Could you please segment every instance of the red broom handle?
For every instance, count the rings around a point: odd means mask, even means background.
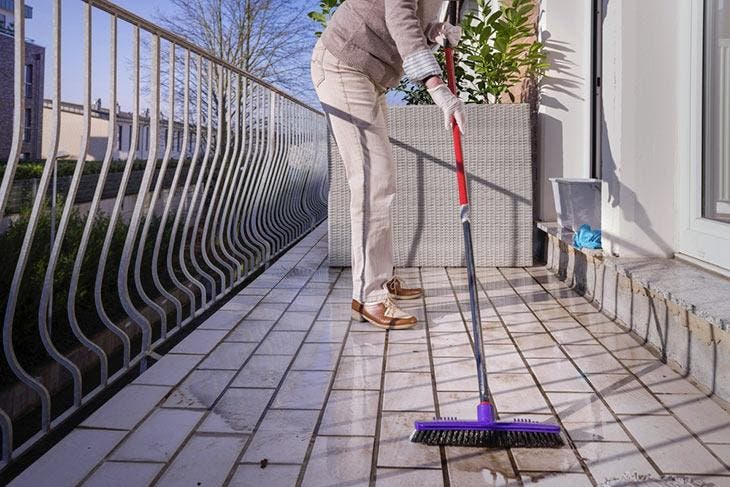
[[[466,178],[464,168],[461,133],[454,117],[452,115],[452,130],[457,172],[457,179],[459,195],[459,205],[469,205]],[[454,58],[453,48],[447,47],[445,50],[448,86],[454,95],[458,95],[456,86]]]

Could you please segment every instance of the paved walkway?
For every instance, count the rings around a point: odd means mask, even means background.
[[[476,391],[467,312],[465,270],[454,268],[401,269],[399,275],[426,288],[426,298],[403,306],[419,316],[419,325],[411,330],[386,333],[349,320],[350,271],[326,268],[326,227],[317,229],[140,377],[126,387],[10,485],[96,486],[179,485],[287,486],[296,484],[322,486],[467,486],[518,485],[563,486],[602,485],[608,479],[685,475],[714,486],[730,486],[730,415],[696,387],[656,359],[636,341],[542,268],[479,269],[485,347],[494,401],[502,417],[522,416],[542,421],[557,421],[566,431],[566,447],[557,450],[436,448],[408,442],[413,420],[439,415],[471,418],[475,415]]]

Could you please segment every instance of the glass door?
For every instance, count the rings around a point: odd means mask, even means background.
[[[677,34],[682,40],[678,51],[679,59],[689,67],[679,75],[680,87],[688,96],[676,100],[682,128],[679,133],[678,147],[681,155],[676,176],[676,246],[679,254],[714,266],[722,273],[730,271],[730,45],[730,0],[686,0],[679,4],[680,19],[687,20],[680,23]]]
[[[707,0],[705,6],[704,71],[704,126],[702,212],[704,218],[730,224],[730,0]]]

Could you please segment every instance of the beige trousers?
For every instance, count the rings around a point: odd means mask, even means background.
[[[393,275],[393,254],[391,208],[395,192],[395,165],[387,128],[386,115],[385,89],[372,81],[367,75],[342,63],[318,41],[313,52],[311,64],[312,80],[345,165],[345,171],[351,193],[352,265],[353,299],[369,304],[383,301],[387,295],[385,284]]]

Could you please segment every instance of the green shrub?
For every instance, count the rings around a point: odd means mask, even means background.
[[[37,227],[19,289],[13,324],[13,346],[18,359],[27,370],[33,371],[50,360],[41,342],[38,328],[38,309],[51,249],[50,240],[51,222],[49,209],[45,206],[39,216]],[[53,295],[54,308],[51,326],[53,343],[61,353],[67,353],[79,345],[70,328],[66,310],[73,267],[87,217],[74,209],[71,213],[54,276]],[[102,212],[94,220],[76,291],[75,307],[77,322],[88,338],[105,329],[98,315],[94,299],[94,288],[97,269],[110,218]],[[127,317],[118,296],[117,276],[128,227],[124,222],[118,222],[114,231],[108,256],[101,291],[102,300],[106,313],[113,322],[120,323]],[[0,309],[4,315],[13,276],[30,215],[29,210],[25,209],[0,238]],[[152,280],[151,263],[153,247],[160,221],[156,217],[151,223],[144,249],[141,280],[145,291],[154,299],[159,296]],[[171,240],[167,230],[158,269],[163,284],[168,289],[172,288],[165,264],[164,253]],[[140,308],[145,305],[136,292],[132,278],[135,254],[132,254],[128,286],[133,303]],[[15,380],[4,361],[0,361],[0,387]],[[63,205],[59,203],[56,218],[59,222]],[[134,247],[136,253],[141,226]]]
[[[535,27],[529,15],[536,9],[534,0],[513,0],[494,9],[488,0],[477,0],[477,12],[468,12],[462,22],[463,36],[455,51],[458,58],[455,66],[458,89],[469,103],[501,103],[506,95],[512,102],[516,101],[511,89],[526,79],[538,79],[549,66],[543,44],[537,41],[528,41],[535,33]],[[403,79],[393,90],[401,93],[406,104],[433,104],[425,86]],[[320,0],[319,10],[310,12],[309,16],[324,28],[332,14],[343,0]],[[443,73],[446,72],[443,51],[436,54]]]
[[[16,170],[14,178],[15,181],[40,178],[44,169],[46,162],[45,160],[35,160],[33,161],[19,161]],[[72,176],[78,162],[77,160],[65,160],[57,160],[57,177]],[[101,170],[102,161],[86,161],[83,173],[84,175],[99,174]],[[109,173],[115,173],[123,172],[126,165],[126,160],[115,160],[110,163]],[[146,166],[147,160],[135,160],[132,164],[132,170],[143,170]],[[0,164],[0,179],[3,177],[6,169],[6,161]],[[168,163],[168,168],[174,168],[177,164],[177,159],[171,159]],[[160,167],[162,160],[157,160],[157,166]]]
[[[535,34],[535,27],[530,15],[535,9],[534,0],[512,0],[511,4],[494,9],[487,0],[477,0],[477,12],[469,12],[462,23],[463,37],[457,48],[460,63],[465,69],[459,79],[459,90],[467,95],[467,101],[477,103],[502,103],[505,94],[514,103],[515,97],[511,90],[525,79],[538,79],[549,66],[543,44],[538,41],[527,40]]]

